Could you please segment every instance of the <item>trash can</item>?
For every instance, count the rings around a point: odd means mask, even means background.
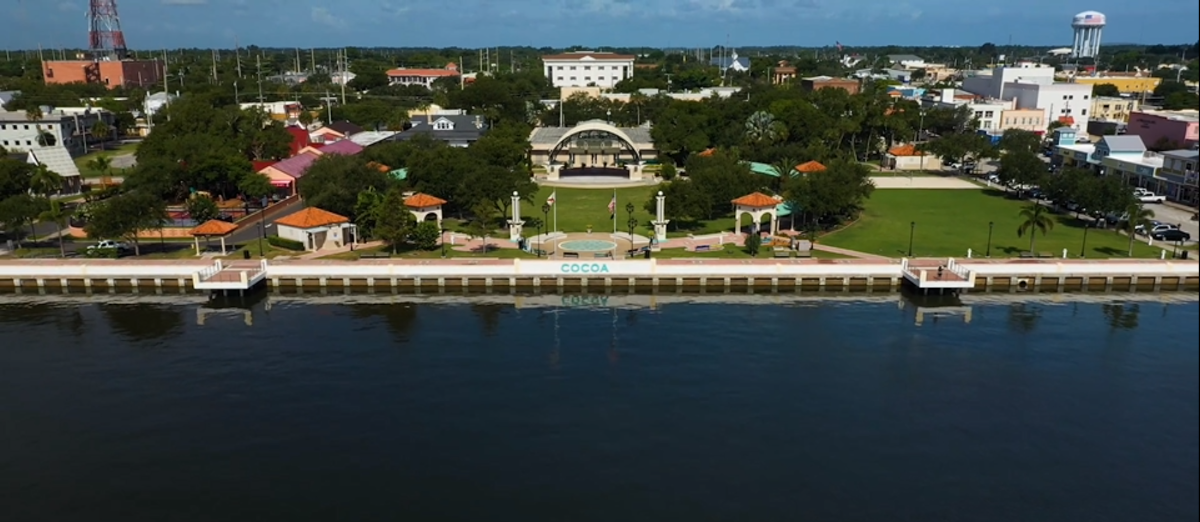
[[[243,250],[243,259],[247,260],[251,259],[251,255],[249,250]]]
[[[644,253],[644,258],[646,259],[650,259],[651,257],[651,252],[648,248]]]
[[[1181,250],[1179,255],[1180,259],[1187,260],[1189,256],[1189,251],[1187,250]]]

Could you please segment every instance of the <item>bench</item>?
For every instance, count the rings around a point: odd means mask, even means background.
[[[709,245],[699,245],[695,247],[694,248],[693,252],[704,252],[711,251],[711,246]]]
[[[362,259],[391,258],[391,253],[387,251],[377,251],[375,252],[367,252],[360,254],[359,258]]]
[[[800,258],[812,258],[812,250],[797,250],[795,253],[795,257]]]
[[[612,258],[612,254],[607,252],[602,252],[604,253],[596,253],[594,254],[594,258]]]
[[[546,251],[542,249],[532,249],[532,253],[536,256],[543,257],[549,257],[550,254]]]
[[[776,258],[791,258],[791,253],[788,249],[775,248],[772,255]]]
[[[579,258],[579,254],[575,252],[564,252],[563,257],[565,259],[577,259]]]
[[[1052,258],[1055,256],[1051,253],[1045,252],[1036,252],[1038,253],[1024,251],[1019,254],[1019,258]]]

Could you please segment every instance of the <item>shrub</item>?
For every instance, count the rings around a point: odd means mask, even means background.
[[[273,246],[289,250],[297,251],[301,251],[305,250],[305,245],[301,242],[277,236],[268,236],[267,239],[268,243]]]
[[[114,248],[89,248],[83,251],[84,257],[91,258],[103,258],[116,259],[120,257],[120,253],[118,249]]]
[[[437,249],[441,234],[441,231],[436,223],[431,221],[424,221],[417,226],[412,235],[412,240],[419,249],[428,251]]]
[[[663,164],[659,172],[660,177],[665,181],[670,181],[674,179],[677,175],[677,170],[673,163],[668,162]]]

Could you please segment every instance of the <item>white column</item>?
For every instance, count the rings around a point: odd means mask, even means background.
[[[665,197],[662,191],[658,191],[656,197],[656,219],[652,223],[654,227],[656,241],[666,241],[666,227],[669,221],[665,217]]]
[[[522,235],[522,228],[523,222],[520,218],[521,214],[520,207],[520,196],[518,192],[514,191],[512,195],[511,203],[512,213],[509,220],[510,241],[518,241]]]

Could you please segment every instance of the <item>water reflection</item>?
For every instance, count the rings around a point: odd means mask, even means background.
[[[505,312],[507,307],[497,304],[472,304],[470,307],[471,311],[479,318],[483,332],[486,337],[495,337],[498,331],[500,324],[500,319]]]
[[[419,322],[418,306],[413,303],[397,302],[399,303],[359,304],[349,306],[351,316],[357,318],[381,318],[392,333],[396,336],[397,340],[408,340],[411,336]]]
[[[104,304],[99,308],[108,319],[108,323],[112,330],[128,340],[135,341],[162,340],[181,335],[185,322],[182,307],[177,307],[143,304]]]
[[[1139,322],[1140,306],[1136,303],[1114,303],[1101,305],[1101,308],[1107,324],[1114,330],[1123,329],[1128,330],[1137,329]]]
[[[1010,329],[1014,332],[1022,334],[1027,334],[1031,333],[1035,330],[1042,315],[1042,311],[1040,307],[1036,305],[1024,303],[1017,303],[1009,306],[1007,323]]]

